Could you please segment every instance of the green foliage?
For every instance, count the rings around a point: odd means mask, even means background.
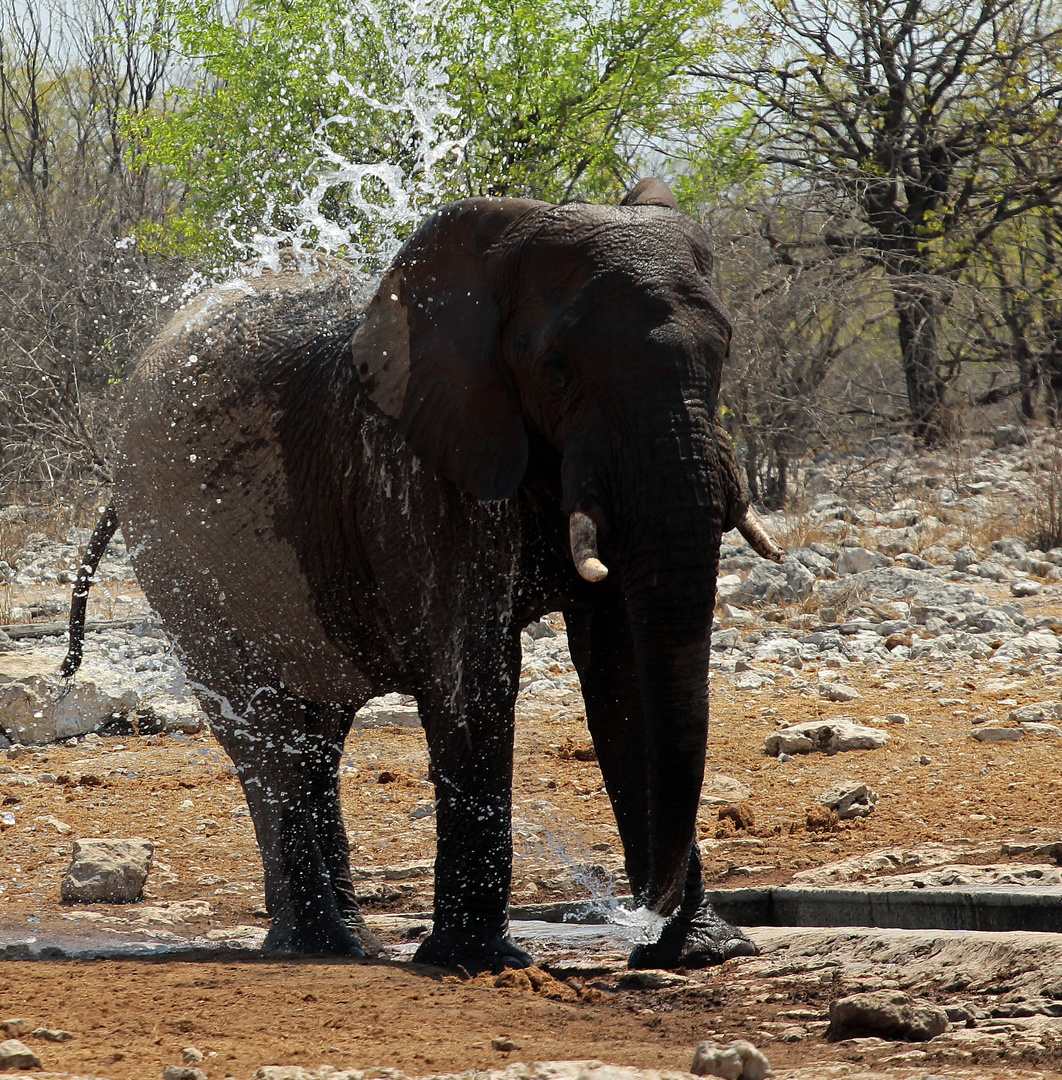
[[[320,245],[377,263],[389,255],[394,242],[433,205],[467,194],[520,195],[551,199],[614,196],[638,169],[689,154],[689,143],[699,144],[700,159],[687,166],[707,184],[724,185],[750,167],[727,132],[711,131],[726,95],[709,92],[684,74],[695,55],[703,56],[717,38],[719,0],[615,0],[611,5],[582,0],[445,0],[252,0],[236,21],[223,17],[210,0],[171,0],[179,49],[200,75],[169,112],[145,111],[127,121],[141,164],[163,170],[186,191],[180,209],[153,240],[161,246],[219,261],[270,247],[270,236],[294,234],[297,244]]]

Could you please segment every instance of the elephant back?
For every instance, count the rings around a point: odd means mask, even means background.
[[[272,265],[247,264],[238,275],[198,294],[173,315],[139,358],[133,373],[134,394],[142,401],[154,391],[166,394],[179,387],[190,369],[217,356],[228,367],[238,362],[239,354],[253,348],[259,338],[278,334],[277,324],[286,314],[285,309],[314,309],[316,317],[309,321],[323,325],[346,320],[365,303],[371,290],[350,263],[324,255],[282,251]]]

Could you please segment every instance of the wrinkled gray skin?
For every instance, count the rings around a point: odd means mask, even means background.
[[[730,320],[710,286],[711,254],[702,227],[682,215],[664,185],[644,180],[619,207],[473,198],[442,209],[409,240],[368,306],[359,307],[344,271],[325,263],[312,281],[294,272],[227,285],[201,297],[175,317],[137,366],[135,400],[116,486],[116,507],[144,590],[177,641],[216,735],[232,758],[248,800],[264,863],[272,951],[361,955],[379,950],[356,906],[338,797],[337,765],[353,714],[370,696],[399,690],[417,697],[438,801],[435,924],[416,959],[472,971],[531,963],[507,938],[513,726],[522,627],[551,609],[564,611],[593,740],[624,845],[628,877],[637,900],[669,918],[659,943],[636,949],[631,964],[656,967],[709,965],[755,949],[704,902],[695,828],[707,733],[709,644],[721,531],[743,521],[747,504],[732,452],[713,433],[720,373],[731,335]],[[568,544],[568,518],[578,510],[594,521],[608,577],[593,585],[576,574]]]

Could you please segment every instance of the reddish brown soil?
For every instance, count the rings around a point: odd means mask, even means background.
[[[688,1068],[695,1043],[712,1033],[759,1043],[778,1070],[820,1061],[873,1061],[907,1047],[825,1044],[819,1035],[797,1042],[769,1041],[760,1026],[801,1008],[821,1017],[838,987],[807,984],[770,994],[740,979],[741,963],[694,975],[695,983],[676,991],[621,990],[618,971],[586,975],[600,990],[566,1002],[530,990],[465,985],[409,964],[235,959],[230,955],[211,959],[9,962],[0,966],[0,1020],[20,1015],[36,1026],[69,1029],[76,1037],[63,1045],[29,1038],[48,1071],[121,1078],[157,1077],[191,1043],[210,1056],[203,1066],[211,1078],[247,1078],[263,1063],[397,1068],[414,1075],[493,1067],[509,1061],[583,1057],[654,1068]],[[1029,672],[906,664],[889,673],[845,672],[863,698],[839,707],[791,685],[793,673],[778,672],[777,686],[738,694],[716,679],[708,767],[749,784],[754,825],[740,830],[707,805],[701,813],[707,875],[717,885],[788,881],[794,871],[886,846],[968,838],[990,847],[1021,838],[1062,839],[1058,810],[1062,773],[1058,741],[1037,735],[1016,743],[982,744],[969,739],[971,717],[990,710],[1003,722],[1011,706],[1058,696],[1045,679]],[[260,864],[239,788],[220,749],[208,734],[192,738],[112,736],[100,750],[55,745],[7,762],[20,773],[53,773],[66,782],[19,786],[0,774],[0,797],[18,820],[0,836],[0,932],[8,941],[37,927],[94,934],[93,916],[132,913],[98,904],[66,909],[59,904],[59,884],[77,836],[148,836],[157,846],[145,903],[208,900],[212,914],[181,924],[179,933],[200,934],[241,924],[263,925]],[[518,831],[513,898],[522,904],[581,896],[564,863],[601,864],[624,892],[615,827],[597,764],[585,758],[586,730],[572,709],[534,705],[521,709],[515,766],[514,819],[543,831]],[[347,750],[356,772],[343,779],[344,806],[358,864],[368,868],[432,860],[434,820],[412,818],[409,811],[432,795],[420,730],[387,729],[352,733]],[[909,726],[890,726],[886,749],[779,763],[763,754],[763,739],[777,723],[845,713],[870,724],[895,710],[911,714]],[[823,833],[807,830],[807,814],[819,792],[838,778],[858,778],[883,796],[872,816]],[[370,912],[430,909],[430,878],[384,883]],[[1003,1064],[990,1058],[961,1064],[1018,1077],[1017,1064],[1062,1078],[1062,1059]],[[490,1041],[508,1035],[518,1048],[499,1052]]]

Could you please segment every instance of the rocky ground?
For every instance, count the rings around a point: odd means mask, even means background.
[[[769,927],[753,931],[763,956],[679,977],[630,977],[621,964],[637,927],[577,929],[527,922],[519,930],[548,971],[533,981],[454,981],[403,963],[427,929],[432,887],[433,803],[414,705],[394,696],[367,707],[350,737],[342,770],[344,804],[366,907],[400,964],[269,962],[250,951],[267,929],[253,830],[229,763],[205,729],[162,630],[152,623],[122,547],[114,544],[102,564],[89,618],[126,624],[87,636],[85,667],[69,687],[53,677],[64,650],[59,637],[18,637],[33,625],[62,618],[85,530],[57,535],[0,510],[0,619],[10,631],[0,656],[0,802],[0,939],[10,960],[0,981],[0,1017],[27,1021],[10,1029],[55,1075],[158,1076],[193,1043],[205,1060],[186,1064],[213,1077],[250,1077],[263,1065],[299,1066],[302,1078],[384,1066],[413,1076],[502,1067],[513,1061],[598,1058],[616,1066],[687,1070],[699,1040],[748,1038],[768,1056],[778,1075],[809,1080],[837,1076],[1062,1077],[1062,948],[1053,935]],[[804,509],[769,522],[791,554],[780,568],[760,561],[736,541],[724,546],[712,671],[712,728],[699,834],[707,875],[716,888],[790,883],[951,887],[967,882],[1033,888],[1060,884],[1062,828],[1056,805],[1062,781],[1062,548],[1036,549],[1062,475],[1054,446],[1011,432],[990,448],[966,445],[935,456],[915,456],[904,440],[882,441],[857,454],[820,458],[801,471]],[[514,903],[540,916],[543,904],[589,899],[603,912],[626,890],[615,826],[588,741],[561,620],[553,616],[526,635],[516,752]],[[143,837],[154,845],[143,899],[130,905],[59,903],[74,840]],[[827,1030],[831,1001],[882,988],[945,1009],[947,1029],[927,1040]],[[140,959],[85,959],[117,949]],[[163,962],[159,949],[187,950]]]

